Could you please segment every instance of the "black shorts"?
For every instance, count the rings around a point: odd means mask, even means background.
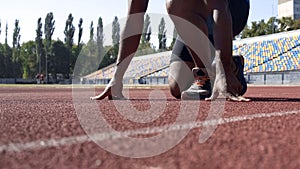
[[[248,19],[250,6],[249,1],[250,0],[229,0],[229,6],[232,18],[232,22],[233,34],[235,36],[239,34],[244,28],[247,23]],[[173,47],[173,49],[170,62],[179,61],[188,61],[193,62],[193,60],[188,50],[184,44],[177,38],[177,39]],[[212,26],[208,24],[209,34],[209,40],[210,40],[212,44],[214,44],[213,39],[212,30]]]
[[[193,62],[193,60],[187,48],[183,42],[177,38],[174,44],[171,56],[170,63],[175,62],[173,61],[178,61]],[[213,36],[211,35],[209,35],[209,39],[213,44]]]
[[[233,35],[235,36],[239,34],[244,28],[247,23],[249,14],[250,5],[249,0],[229,0],[229,6],[232,18],[232,23]]]

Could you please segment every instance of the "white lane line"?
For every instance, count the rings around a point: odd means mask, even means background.
[[[187,123],[180,125],[175,125],[171,127],[169,126],[156,127],[146,128],[135,130],[130,130],[122,132],[115,133],[101,133],[93,135],[94,141],[101,141],[111,139],[116,139],[123,138],[134,135],[143,134],[154,134],[162,132],[171,131],[175,131],[187,129],[192,129],[199,128],[203,126],[220,125],[224,124],[244,121],[265,118],[277,117],[293,115],[300,114],[300,110],[293,110],[295,111],[281,112],[266,113],[247,115],[241,116],[237,116],[201,122],[195,122]],[[26,150],[31,150],[47,148],[54,147],[67,146],[84,143],[92,141],[89,136],[85,135],[80,136],[66,137],[58,139],[39,140],[31,142],[23,143],[12,143],[0,145],[0,153],[5,152],[18,152]]]

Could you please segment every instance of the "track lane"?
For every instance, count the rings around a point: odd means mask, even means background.
[[[300,150],[299,139],[300,127],[299,123],[300,117],[297,113],[284,116],[275,116],[264,118],[256,118],[252,120],[242,120],[220,125],[210,139],[202,145],[197,142],[201,128],[194,128],[181,143],[169,151],[156,157],[141,159],[132,159],[120,157],[105,151],[92,142],[87,140],[78,143],[26,150],[17,152],[4,151],[0,152],[0,165],[4,168],[47,168],[169,168],[281,168],[300,168],[299,155]],[[5,145],[11,143],[24,143],[39,140],[57,139],[81,136],[85,134],[78,121],[72,103],[71,89],[40,88],[34,89],[17,89],[13,88],[1,89],[10,92],[1,92],[0,96],[2,101],[0,109],[0,145]],[[299,88],[295,87],[272,88],[258,87],[250,87],[247,96],[255,99],[250,103],[238,103],[226,102],[224,118],[260,114],[267,114],[277,112],[290,112],[300,110],[299,99]],[[150,90],[133,90],[134,101],[140,109],[150,104],[145,99]],[[167,120],[157,121],[158,124],[163,122],[168,123],[176,116],[170,115],[173,111],[172,107],[176,108],[177,101],[167,94],[171,106],[163,117]],[[206,116],[200,113],[198,120],[204,120]],[[119,119],[113,115],[112,120]],[[203,102],[204,108],[207,103]],[[105,103],[110,102],[105,99]],[[269,91],[277,91],[276,93]]]

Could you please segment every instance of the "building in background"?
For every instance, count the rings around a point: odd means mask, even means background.
[[[296,20],[299,19],[300,19],[300,0],[278,0],[278,18],[286,17],[290,17]]]

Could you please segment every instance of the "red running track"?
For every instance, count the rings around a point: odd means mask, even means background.
[[[199,144],[198,139],[203,127],[196,125],[181,142],[171,149],[157,156],[146,158],[127,158],[116,155],[101,148],[87,137],[77,117],[72,100],[72,88],[41,87],[0,87],[0,169],[9,169],[61,168],[84,169],[94,168],[115,169],[136,169],[190,169],[223,168],[227,169],[238,168],[254,169],[259,168],[280,168],[300,169],[300,87],[250,87],[245,97],[249,97],[254,101],[246,103],[225,102],[225,110],[223,116],[224,121],[220,123],[210,138],[206,142]],[[105,100],[96,102],[108,122],[118,131],[133,131],[142,127],[150,127],[171,124],[175,121],[178,114],[180,100],[173,99],[165,88],[167,103],[165,110],[161,116],[150,125],[133,123],[123,118],[114,107],[113,101]],[[147,110],[151,108],[148,99],[150,89],[131,89],[130,94],[131,102],[137,110]],[[200,100],[201,105],[196,122],[202,121],[206,118],[210,103]],[[117,101],[121,105],[125,102]],[[150,135],[141,137],[151,137],[151,132]],[[84,88],[82,92],[84,96]]]

